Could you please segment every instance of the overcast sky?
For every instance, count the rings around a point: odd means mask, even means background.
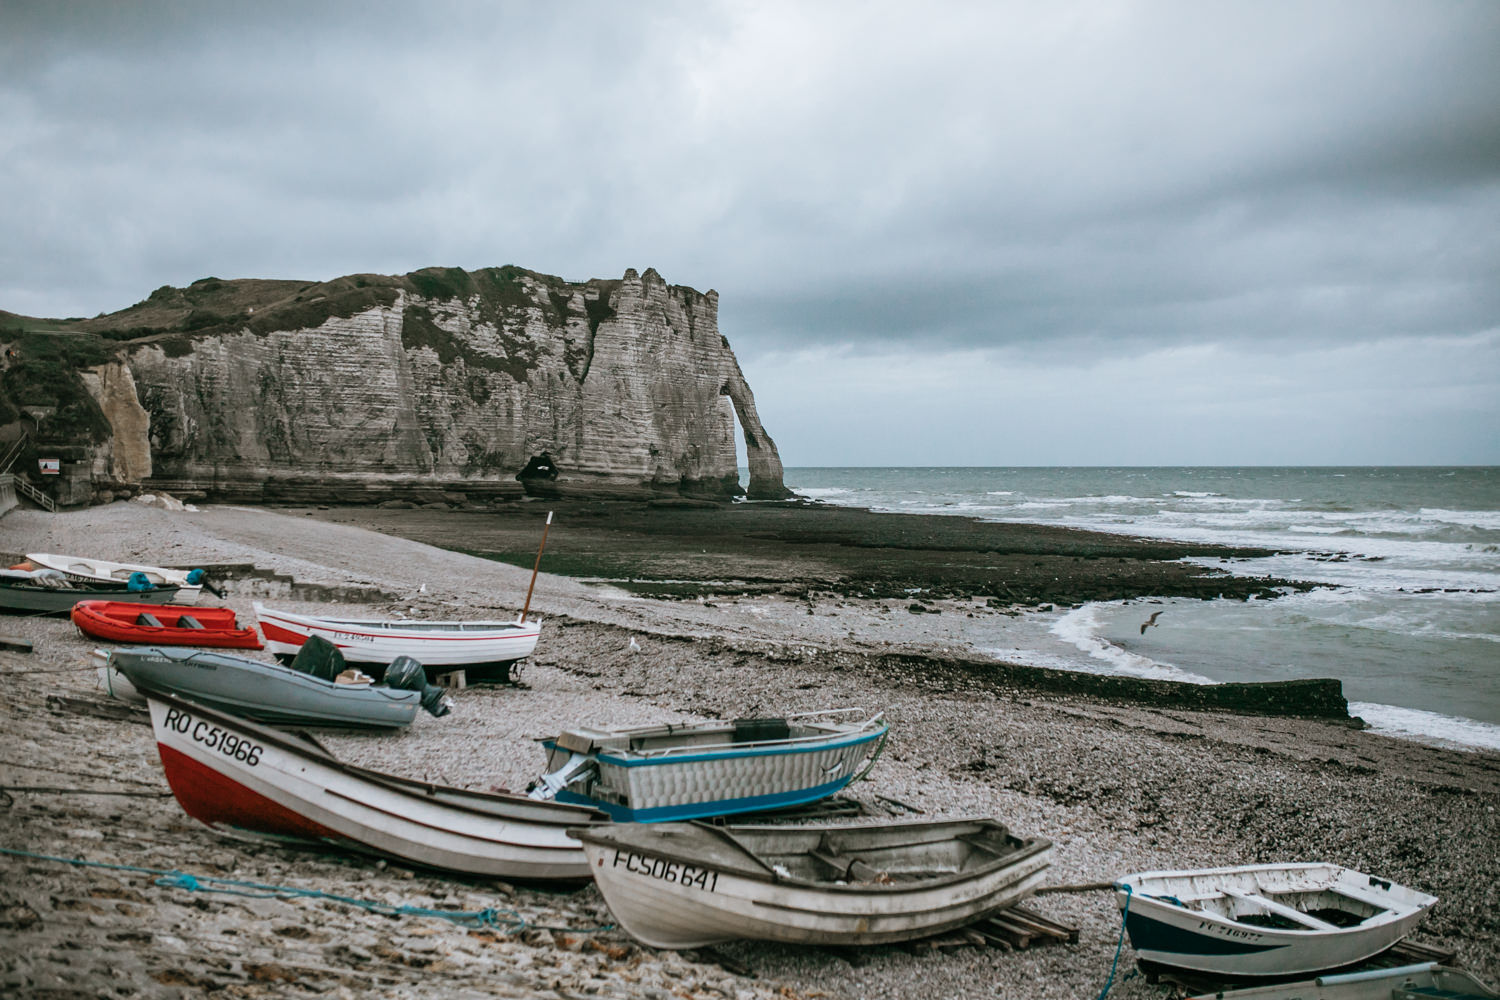
[[[37,316],[86,316],[130,306],[157,287],[209,276],[323,280],[350,273],[514,264],[577,281],[655,267],[669,282],[720,292],[720,318],[787,465],[1336,464],[1500,464],[1500,1],[1342,2],[730,3],[183,3],[0,0],[0,308]]]

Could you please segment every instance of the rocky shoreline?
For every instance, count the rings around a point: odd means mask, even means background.
[[[969,593],[928,599],[941,614],[891,614],[892,600],[807,588],[737,602],[649,600],[623,589],[543,574],[531,605],[548,620],[521,687],[474,687],[458,693],[453,717],[421,720],[402,735],[318,734],[340,756],[386,770],[473,787],[523,787],[542,763],[533,740],[567,726],[769,714],[855,704],[887,711],[893,742],[868,781],[850,790],[870,816],[986,814],[1057,844],[1051,884],[1103,881],[1129,870],[1322,858],[1386,876],[1442,898],[1417,939],[1456,950],[1460,962],[1486,979],[1500,980],[1500,755],[1426,747],[1311,718],[1235,714],[1028,685],[1024,676],[987,677],[958,653],[964,616],[983,606]],[[451,879],[379,863],[225,839],[188,819],[165,790],[149,727],[98,694],[84,639],[63,619],[1,618],[0,632],[32,640],[34,653],[0,652],[9,695],[0,705],[0,849],[0,898],[0,937],[7,945],[0,990],[14,996],[280,996],[841,997],[1073,997],[1096,994],[1108,975],[1120,922],[1107,892],[1049,895],[1035,901],[1038,911],[1081,928],[1080,941],[1019,951],[876,948],[853,952],[740,943],[706,954],[646,950],[615,930],[595,889],[567,893]],[[219,508],[179,513],[120,503],[56,516],[18,509],[0,518],[0,551],[78,551],[178,565],[247,563],[338,594],[342,610],[375,614],[516,613],[530,571],[338,522],[341,513]],[[330,896],[393,907],[492,913],[483,927],[425,915],[394,917]],[[1115,997],[1166,996],[1138,976],[1115,984]],[[247,619],[256,588],[248,584],[225,601]],[[156,882],[166,870],[197,876],[199,891]],[[309,610],[329,605],[287,595],[276,603]],[[231,882],[295,889],[286,899]]]

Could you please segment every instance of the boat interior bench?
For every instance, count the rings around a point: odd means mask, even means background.
[[[196,629],[203,629],[206,627],[200,622],[187,614],[183,614],[178,617],[177,627],[181,628]]]
[[[136,623],[138,625],[152,627],[162,627],[162,622],[150,613],[142,612],[137,616]]]
[[[1273,914],[1280,916],[1309,928],[1322,931],[1333,931],[1339,929],[1334,925],[1303,912],[1257,894],[1244,891],[1227,885],[1223,891],[1228,896]]]

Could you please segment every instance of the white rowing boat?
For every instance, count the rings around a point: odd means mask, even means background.
[[[214,829],[261,838],[371,853],[414,865],[467,875],[528,881],[589,879],[590,873],[581,846],[565,832],[604,819],[592,810],[530,800],[524,797],[471,791],[385,774],[343,763],[303,736],[282,732],[163,694],[146,692],[159,753],[169,785],[185,813]]]
[[[114,583],[127,583],[133,573],[142,573],[150,583],[158,586],[169,585],[179,588],[172,600],[180,604],[196,604],[201,594],[204,578],[203,570],[177,570],[141,564],[124,563],[92,558],[48,553],[27,553],[25,559],[37,567],[57,570],[72,579],[82,581],[106,581]]]
[[[695,948],[739,938],[816,945],[872,945],[911,940],[953,929],[1020,901],[1036,889],[1050,860],[1051,844],[1046,840],[1017,838],[995,819],[976,819],[855,826],[715,826],[705,823],[611,825],[573,831],[585,848],[595,881],[619,924],[642,943],[658,948]]]
[[[1344,967],[1386,950],[1408,934],[1425,916],[1437,898],[1377,877],[1325,863],[1286,863],[1188,871],[1152,872],[1129,875],[1116,881],[1117,905],[1126,910],[1125,925],[1138,957],[1149,962],[1225,975],[1276,975],[1306,973]]]
[[[532,654],[542,626],[536,621],[459,621],[379,620],[305,615],[268,608],[256,601],[253,608],[268,650],[278,657],[292,657],[309,637],[316,635],[332,643],[350,664],[362,667],[384,667],[400,656],[411,656],[435,674],[456,670],[507,666]]]
[[[784,808],[828,798],[865,774],[878,758],[889,731],[881,713],[865,719],[863,710],[850,708],[772,718],[661,725],[615,730],[577,728],[542,742],[548,753],[547,770],[531,789],[532,797],[589,805],[607,812],[617,822],[661,822]]]

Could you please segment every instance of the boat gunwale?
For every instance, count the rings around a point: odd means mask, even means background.
[[[883,712],[868,719],[853,729],[832,730],[812,735],[776,740],[764,740],[726,743],[720,748],[710,743],[653,749],[617,749],[603,748],[583,754],[600,762],[628,768],[664,764],[679,764],[747,757],[844,749],[872,741],[889,731],[889,723],[884,721]],[[567,750],[558,746],[556,736],[539,740],[547,750]]]
[[[611,824],[605,827],[569,829],[567,834],[581,842],[602,848],[620,850],[759,882],[819,892],[832,892],[844,895],[883,895],[910,894],[978,880],[1050,851],[1055,846],[1050,839],[1039,837],[1018,837],[1004,824],[990,817],[961,817],[952,819],[903,824],[880,824],[877,828],[926,828],[957,827],[979,823],[999,828],[1007,838],[1018,843],[1013,852],[998,856],[969,871],[953,872],[918,882],[850,883],[821,882],[778,873],[744,844],[735,843],[748,859],[764,870],[752,871],[705,859],[685,860],[681,853],[620,841],[611,827],[616,825],[635,826],[631,824]],[[797,827],[754,827],[758,829],[780,829],[804,835],[814,831],[845,834],[865,829],[859,826],[834,826],[813,825]],[[731,824],[722,828],[698,820],[686,821],[714,832],[722,831],[732,836],[741,827]],[[661,829],[655,824],[639,824],[652,829]]]
[[[382,631],[372,632],[370,638],[407,638],[393,633],[410,626],[412,634],[409,638],[421,640],[480,640],[496,638],[521,639],[540,636],[540,622],[534,631],[524,631],[531,622],[490,620],[464,621],[442,621],[383,619],[338,619],[304,615],[267,608],[256,601],[253,606],[256,620],[268,618],[292,625],[328,631],[349,632],[349,626]],[[429,630],[458,633],[452,636],[424,634]]]
[[[1340,891],[1341,876],[1348,872],[1360,878],[1379,878],[1330,862],[1285,862],[1206,869],[1143,872],[1121,877],[1113,882],[1117,903],[1122,909],[1128,900],[1134,909],[1144,902],[1152,911],[1167,914],[1187,914],[1189,919],[1206,921],[1220,927],[1239,930],[1252,929],[1259,934],[1284,937],[1290,941],[1314,938],[1347,937],[1378,929],[1424,913],[1439,901],[1437,897],[1387,879],[1377,879],[1414,896],[1411,901],[1393,895],[1387,900],[1377,901],[1352,892],[1346,893]],[[1174,879],[1240,875],[1284,873],[1304,876],[1314,869],[1327,869],[1332,876],[1324,883],[1302,886],[1290,885],[1283,889],[1257,887],[1253,893],[1275,903],[1275,893],[1330,893],[1379,910],[1351,926],[1326,929],[1307,927],[1270,927],[1246,924],[1232,916],[1187,905],[1175,893],[1171,899],[1144,890],[1147,882]],[[1192,902],[1235,897],[1221,890],[1192,896]]]

